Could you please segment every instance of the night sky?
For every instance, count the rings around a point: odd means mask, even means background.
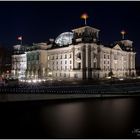
[[[124,29],[127,33],[125,38],[133,41],[137,52],[137,63],[140,58],[140,2],[112,2],[98,2],[90,1],[86,2],[82,1],[76,2],[62,2],[54,1],[50,2],[46,1],[38,2],[22,2],[16,1],[18,2],[0,2],[0,44],[4,45],[7,49],[12,49],[12,46],[19,43],[17,37],[21,35],[23,36],[23,44],[29,44],[43,42],[47,41],[50,38],[55,38],[63,32],[70,31],[72,29],[80,27],[84,25],[84,21],[80,17],[82,13],[86,12],[89,16],[87,21],[87,25],[88,25],[101,30],[100,33],[100,38],[101,42],[105,44],[112,43],[121,39],[120,31]]]

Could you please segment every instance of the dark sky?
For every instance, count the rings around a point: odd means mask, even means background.
[[[13,45],[18,44],[17,36],[23,35],[23,44],[29,44],[46,41],[50,38],[56,38],[59,34],[63,32],[70,31],[75,28],[80,27],[84,25],[84,21],[80,17],[82,13],[86,12],[89,16],[87,23],[87,25],[100,29],[100,38],[103,43],[107,44],[121,39],[120,31],[123,29],[127,32],[126,39],[132,40],[136,49],[138,58],[137,61],[140,59],[140,17],[140,2],[120,2],[122,1],[114,2],[98,2],[90,1],[86,2],[82,1],[76,2],[62,2],[54,1],[50,2],[46,1],[38,2],[22,2],[19,1],[15,2],[0,2],[0,44],[2,44],[8,48],[11,49]]]

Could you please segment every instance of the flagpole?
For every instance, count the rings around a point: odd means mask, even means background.
[[[122,39],[123,41],[126,33],[123,29],[123,31],[121,31]]]
[[[85,26],[86,24],[86,17],[85,19]]]
[[[85,20],[84,21],[85,27],[87,25],[87,21],[88,15],[85,13],[81,15],[81,18]]]
[[[122,38],[124,41],[124,34],[122,34]]]
[[[20,43],[21,43],[20,45],[22,46],[22,45],[22,38]]]

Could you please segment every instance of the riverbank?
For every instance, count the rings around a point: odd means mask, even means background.
[[[122,82],[112,84],[104,82],[105,83],[94,83],[93,85],[89,84],[88,83],[83,85],[79,83],[79,84],[72,85],[74,84],[61,85],[57,85],[51,84],[52,85],[40,84],[22,84],[14,86],[4,86],[0,88],[0,102],[4,102],[21,101],[26,101],[49,100],[68,99],[72,99],[91,98],[104,98],[109,97],[107,98],[114,97],[123,97],[136,96],[140,96],[140,83],[139,81],[135,82],[137,81],[133,82],[128,82],[120,83]]]
[[[86,98],[84,99],[88,98],[86,99],[91,98],[108,98],[121,97],[125,97],[140,96],[140,93],[136,93],[122,94],[101,94],[103,93],[99,94],[84,94],[80,93],[82,94],[0,94],[0,102],[7,102],[22,101],[32,101],[47,100],[52,100],[67,99],[81,99]]]

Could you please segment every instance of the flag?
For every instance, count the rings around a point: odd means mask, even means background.
[[[22,40],[22,36],[20,36],[19,35],[18,40]]]
[[[82,20],[83,19],[87,19],[88,17],[89,16],[85,13],[81,15]]]

